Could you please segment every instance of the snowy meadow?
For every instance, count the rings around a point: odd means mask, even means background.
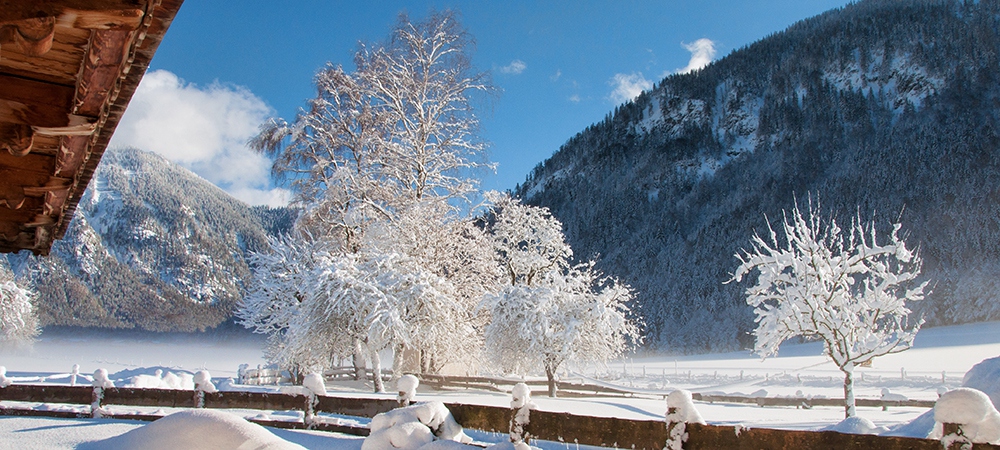
[[[678,388],[704,394],[718,393],[752,396],[795,396],[843,398],[842,378],[817,343],[785,344],[777,356],[763,360],[746,352],[679,356],[646,355],[619,360],[604,367],[570,367],[561,377],[565,381],[582,380],[624,387],[636,392],[633,397],[549,398],[536,391],[534,401],[541,410],[641,420],[663,420],[666,407],[662,395]],[[7,367],[7,377],[15,383],[68,384],[74,363],[84,377],[103,367],[118,387],[133,384],[142,376],[153,376],[156,371],[189,375],[198,370],[209,370],[216,385],[226,386],[228,378],[235,378],[240,364],[262,365],[260,338],[252,335],[147,335],[135,333],[56,330],[43,333],[30,351],[0,353],[0,365]],[[936,400],[939,390],[961,387],[964,374],[977,362],[1000,355],[1000,321],[920,330],[912,350],[876,359],[872,366],[857,369],[857,398],[879,398],[885,394],[913,399]],[[0,448],[7,448],[16,439],[16,448],[74,448],[83,443],[101,441],[147,425],[141,421],[0,417]],[[830,427],[843,420],[843,407],[799,409],[792,407],[760,407],[749,404],[712,404],[696,402],[697,409],[709,424],[741,424],[749,427],[814,430]],[[511,397],[503,393],[462,389],[437,391],[420,386],[417,401],[436,400],[507,407]],[[360,438],[329,433],[270,430],[283,440],[309,448],[360,448]],[[885,431],[909,423],[929,409],[905,407],[887,409],[859,407],[857,413]],[[345,382],[327,385],[328,395],[374,398],[394,398],[394,394],[372,394],[370,383]],[[471,434],[479,441],[502,441],[506,436]],[[127,413],[129,408],[111,406],[114,412]],[[551,443],[549,448],[566,448],[564,444]],[[917,428],[929,433],[931,423]],[[245,412],[249,418],[262,412]],[[282,412],[265,411],[279,416]]]

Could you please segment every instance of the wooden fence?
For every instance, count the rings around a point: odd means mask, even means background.
[[[483,377],[465,377],[419,374],[422,384],[438,388],[490,390],[500,392],[509,392],[512,385],[521,382],[527,383],[534,393],[547,394],[547,385],[545,380],[524,380],[509,378]],[[810,408],[817,406],[843,407],[845,401],[841,398],[803,397],[757,397],[693,393],[694,400],[710,403],[722,403],[755,404],[762,407],[785,407]],[[635,397],[657,397],[664,398],[670,393],[666,391],[638,390],[624,387],[577,382],[558,381],[557,385],[558,395],[566,397],[591,397],[597,395]],[[884,409],[891,407],[913,407],[932,408],[936,402],[929,400],[888,400],[868,398],[858,398],[855,405],[863,407],[876,407]]]
[[[111,405],[149,407],[192,408],[196,407],[285,411],[302,411],[306,420],[284,421],[248,419],[261,425],[284,428],[309,428],[364,436],[369,433],[367,427],[334,424],[308,420],[309,413],[327,413],[369,418],[398,406],[394,399],[315,397],[288,394],[233,391],[209,393],[179,390],[120,388],[98,389],[82,386],[15,385],[0,389],[0,401],[54,403],[100,407]],[[748,429],[743,427],[687,424],[688,439],[683,447],[689,449],[851,449],[874,448],[893,450],[941,450],[941,443],[935,440],[819,432],[763,429]],[[526,431],[535,439],[608,447],[659,450],[664,448],[668,436],[666,422],[593,417],[533,410]],[[508,432],[512,411],[507,408],[460,404],[446,404],[458,422],[466,428],[502,433]],[[40,415],[62,417],[91,417],[91,412],[43,411],[6,406],[0,408],[0,415]],[[108,414],[104,417],[143,420],[155,420],[161,416],[138,414]],[[1000,449],[1000,446],[976,445],[976,449]]]

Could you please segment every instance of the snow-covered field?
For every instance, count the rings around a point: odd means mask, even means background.
[[[0,363],[15,382],[66,382],[73,364],[79,364],[81,374],[91,374],[100,367],[120,377],[154,373],[155,369],[193,372],[205,368],[219,381],[236,376],[239,364],[261,365],[261,338],[236,334],[217,337],[193,335],[150,335],[59,330],[44,333],[30,352],[0,353]],[[680,388],[696,392],[776,396],[803,395],[808,396],[843,397],[841,373],[821,355],[818,343],[785,345],[778,356],[764,360],[744,352],[685,356],[637,356],[602,368],[572,367],[564,379],[583,378],[630,387],[640,393],[657,394]],[[910,351],[877,359],[871,367],[859,368],[856,373],[858,398],[880,398],[884,389],[911,399],[936,399],[941,386],[951,389],[961,385],[964,373],[981,360],[1000,355],[1000,322],[922,329]],[[95,442],[145,426],[141,423],[119,420],[63,419],[0,417],[0,449],[16,441],[16,448],[76,448],[80,443]],[[843,408],[762,408],[750,405],[696,404],[700,413],[710,423],[793,429],[820,429],[834,424],[843,419]],[[540,409],[590,415],[661,421],[666,408],[662,399],[650,394],[630,398],[614,397],[552,399],[540,397],[534,398]],[[308,448],[361,448],[357,438],[314,432],[271,430],[281,438]],[[419,399],[509,406],[509,396],[500,393],[465,390],[436,392],[420,387]],[[924,408],[861,408],[858,414],[885,428],[907,423],[928,410]],[[332,395],[377,396],[366,392],[367,385],[327,386]]]

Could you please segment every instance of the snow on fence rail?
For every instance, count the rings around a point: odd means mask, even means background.
[[[20,385],[14,384],[0,389],[0,401],[15,402],[61,403],[99,408],[106,405],[183,408],[197,407],[260,410],[303,411],[303,421],[249,420],[265,426],[330,431],[366,436],[368,427],[306,420],[310,414],[319,412],[367,418],[398,407],[396,399],[348,398],[326,396],[312,397],[294,394],[233,391],[203,392],[184,390],[122,388],[98,388],[78,386]],[[754,429],[736,426],[700,425],[691,422],[686,429],[688,437],[682,448],[689,449],[738,448],[811,449],[874,448],[892,450],[940,450],[943,446],[939,440],[845,434],[829,431],[824,432]],[[664,421],[649,421],[594,417],[534,410],[524,430],[535,439],[606,447],[660,450],[666,445],[669,424]],[[509,432],[512,410],[507,408],[464,404],[445,404],[459,424],[466,428],[502,433]],[[91,417],[90,412],[23,409],[0,405],[0,415],[38,415],[60,417]],[[157,420],[159,415],[110,413],[103,417],[139,420]],[[1000,446],[977,444],[973,448],[1000,450]],[[97,389],[102,389],[102,398],[96,395]]]

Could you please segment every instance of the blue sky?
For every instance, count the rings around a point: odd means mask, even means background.
[[[383,41],[402,11],[420,19],[432,10],[455,9],[477,43],[472,62],[481,70],[489,70],[502,95],[480,113],[483,137],[491,143],[490,159],[498,164],[497,174],[484,175],[483,188],[505,190],[524,180],[528,172],[577,132],[602,119],[617,104],[667,75],[714,60],[801,20],[848,3],[844,0],[786,0],[486,1],[256,1],[186,0],[164,39],[111,144],[130,145],[154,151],[184,165],[248,203],[277,205],[285,201],[287,193],[268,179],[269,161],[246,150],[244,143],[263,119],[274,115],[290,119],[313,93],[312,76],[328,62],[349,67],[358,42]]]

